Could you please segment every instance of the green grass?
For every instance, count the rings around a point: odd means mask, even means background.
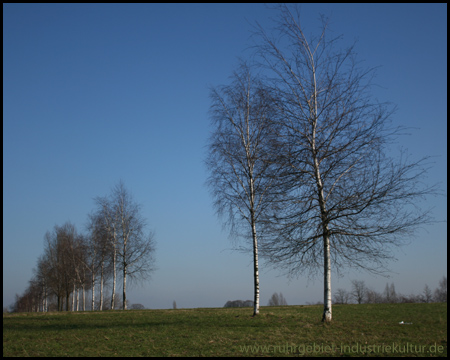
[[[252,318],[252,308],[222,308],[128,311],[41,313],[8,314],[3,316],[3,356],[296,356],[300,355],[319,356],[447,356],[447,304],[385,304],[333,305],[333,322],[327,325],[321,322],[322,306],[312,306],[262,307],[260,315]],[[411,325],[399,325],[400,321],[411,323]]]

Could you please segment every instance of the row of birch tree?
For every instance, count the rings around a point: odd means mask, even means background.
[[[122,309],[127,310],[127,282],[129,278],[139,280],[145,280],[154,268],[155,241],[153,232],[146,231],[147,224],[141,213],[141,206],[135,202],[123,182],[119,182],[108,196],[95,198],[96,209],[88,216],[85,233],[80,233],[70,221],[60,226],[56,225],[52,231],[48,231],[44,237],[44,252],[39,258],[28,288],[22,296],[17,295],[12,311],[48,311],[50,298],[56,298],[56,310],[86,310],[86,291],[90,290],[91,310],[96,309],[96,287],[100,296],[97,307],[100,311],[105,308],[116,309],[118,301],[116,295],[118,278],[122,279]],[[111,303],[104,306],[104,285],[107,280],[112,282]]]
[[[211,89],[211,117],[213,129],[209,141],[206,163],[209,171],[208,183],[217,213],[231,229],[230,235],[250,239],[254,268],[254,316],[259,313],[259,253],[272,265],[291,275],[324,275],[324,306],[322,320],[328,322],[332,319],[331,269],[340,270],[345,266],[356,266],[378,274],[384,271],[386,262],[393,257],[392,247],[400,246],[421,225],[430,221],[429,214],[418,206],[420,200],[435,190],[420,183],[427,170],[427,157],[413,162],[402,152],[395,154],[390,146],[405,130],[390,121],[396,107],[376,101],[371,93],[375,69],[363,69],[357,60],[354,46],[339,48],[340,37],[330,37],[326,18],[318,36],[306,37],[298,14],[282,4],[274,31],[270,34],[258,24],[255,28],[254,63],[242,61],[228,84]]]

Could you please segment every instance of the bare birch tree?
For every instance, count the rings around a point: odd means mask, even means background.
[[[112,249],[104,217],[99,213],[95,213],[88,216],[88,221],[87,228],[89,232],[87,251],[88,253],[88,265],[91,276],[91,285],[92,291],[91,296],[91,307],[93,311],[95,307],[95,292],[96,280],[99,276],[100,295],[99,308],[101,312],[103,308],[103,287],[105,278],[111,274],[111,265]]]
[[[292,182],[284,182],[287,199],[283,210],[273,214],[271,223],[273,238],[263,250],[272,263],[297,274],[309,271],[314,275],[322,267],[324,279],[324,302],[323,321],[331,321],[331,262],[338,269],[345,265],[360,267],[375,272],[381,272],[386,261],[392,258],[391,246],[403,245],[406,234],[410,234],[419,226],[428,221],[428,214],[416,206],[421,197],[432,190],[420,185],[421,177],[426,171],[426,158],[412,163],[405,157],[393,158],[388,147],[395,136],[401,134],[403,129],[391,126],[390,119],[394,109],[388,104],[376,102],[370,92],[374,69],[360,69],[353,46],[343,50],[335,48],[339,38],[329,38],[326,20],[319,36],[308,39],[301,24],[299,14],[294,15],[287,6],[281,6],[275,34],[269,36],[261,27],[257,30],[261,43],[257,45],[257,53],[266,69],[279,102],[278,117],[283,130],[280,135],[290,151],[279,156],[287,173],[291,175]]]
[[[41,255],[38,259],[36,268],[33,270],[36,278],[42,290],[42,312],[46,312],[48,308],[49,286],[48,287],[49,279],[49,274],[50,268],[49,259],[45,255]]]
[[[268,92],[264,87],[251,73],[249,67],[245,64],[241,64],[240,68],[233,76],[231,85],[216,88],[211,90],[211,116],[214,129],[209,141],[209,151],[206,163],[210,173],[207,183],[214,198],[214,204],[219,216],[226,216],[225,222],[230,228],[231,236],[240,235],[252,238],[254,286],[254,315],[259,314],[259,277],[257,224],[261,215],[269,205],[273,195],[270,190],[275,177],[268,174],[273,171],[273,167],[267,160],[267,145],[272,138],[270,117],[271,113],[271,102]]]
[[[108,235],[107,238],[109,241],[109,245],[111,250],[110,254],[111,258],[111,268],[113,280],[112,283],[112,292],[110,308],[115,309],[116,280],[117,272],[117,254],[119,243],[119,235],[118,231],[119,221],[119,216],[117,212],[117,208],[114,206],[109,198],[105,196],[106,197],[100,197],[94,198],[98,208],[97,215],[103,219],[103,224],[106,231]],[[101,294],[100,310],[102,310],[103,300],[103,294]],[[101,283],[102,288],[103,283]]]
[[[79,311],[80,306],[79,293],[81,287],[82,293],[83,311],[85,311],[85,292],[88,286],[88,278],[90,269],[89,258],[89,250],[87,238],[83,235],[77,233],[73,224],[73,234],[67,240],[67,244],[74,278],[73,283],[72,312],[74,311],[75,293],[76,291],[76,311]]]
[[[134,201],[130,193],[125,187],[124,183],[121,180],[113,189],[109,197],[96,199],[103,215],[105,225],[110,238],[113,251],[113,293],[111,303],[111,309],[114,309],[116,278],[116,265],[122,271],[123,291],[122,307],[126,311],[127,305],[126,293],[127,287],[127,279],[130,278],[138,280],[144,279],[155,269],[153,256],[155,249],[155,244],[154,235],[151,231],[146,233],[147,222],[141,215],[141,206]]]

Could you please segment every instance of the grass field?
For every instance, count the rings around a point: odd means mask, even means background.
[[[322,306],[312,306],[262,307],[260,316],[252,318],[252,308],[219,308],[128,311],[41,313],[3,314],[3,356],[300,356],[447,356],[447,303],[427,304],[385,304],[333,305],[333,323],[323,324],[321,320]],[[398,324],[402,321],[413,324]]]

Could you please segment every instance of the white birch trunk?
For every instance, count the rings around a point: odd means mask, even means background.
[[[322,229],[323,233],[324,249],[324,310],[323,314],[322,321],[326,322],[330,322],[332,320],[331,285],[331,271],[330,248],[330,244],[328,224],[327,213],[323,191],[323,186],[319,169],[319,164],[317,159],[315,156],[315,173],[318,190],[319,200],[319,204],[321,212]]]
[[[42,300],[42,312],[45,312],[46,310],[46,302],[47,298],[45,282],[44,283],[43,287],[42,291],[43,289]]]
[[[78,287],[76,290],[76,311],[79,311],[79,293],[80,291]]]
[[[113,284],[112,289],[111,306],[111,310],[114,310],[115,300],[115,296],[116,278],[116,250],[114,247],[113,258]]]
[[[314,91],[312,101],[310,104],[310,110],[313,115],[312,122],[312,154],[314,161],[314,170],[318,192],[319,204],[321,215],[322,226],[324,245],[324,309],[322,321],[329,322],[332,320],[331,297],[331,274],[330,251],[330,244],[328,223],[328,219],[325,200],[323,189],[323,184],[319,167],[318,154],[315,141],[316,137],[316,132],[319,113],[317,99],[318,95],[315,64],[314,59],[314,55],[311,51],[308,44],[306,42],[313,76],[313,85]]]
[[[126,277],[127,275],[126,266],[124,266],[123,275],[123,310],[127,310],[126,299]]]
[[[85,285],[83,282],[82,289],[83,305],[83,311],[86,311],[85,296]]]
[[[104,264],[102,261],[101,270],[100,287],[100,301],[99,310],[102,311],[103,305],[103,272]]]
[[[324,309],[322,321],[326,322],[330,322],[332,319],[332,310],[331,289],[331,271],[330,250],[330,246],[329,237],[327,233],[324,237]]]
[[[254,311],[253,316],[259,315],[259,276],[258,253],[258,247],[256,227],[255,210],[255,194],[253,174],[254,166],[254,162],[250,159],[252,159],[252,155],[250,150],[252,139],[251,141],[250,126],[250,88],[248,88],[247,95],[247,103],[246,126],[246,139],[242,139],[245,147],[246,151],[247,164],[249,173],[250,207],[250,218],[252,230],[253,248],[254,272]]]
[[[258,254],[258,248],[256,230],[256,226],[253,213],[252,211],[252,226],[253,246],[254,268],[254,316],[259,314],[259,301],[260,297],[259,290],[259,277]]]
[[[92,293],[91,304],[91,310],[94,311],[95,307],[95,279],[94,272],[92,272],[92,278],[91,282],[92,284],[91,289]]]
[[[74,311],[75,307],[75,303],[74,305],[75,300],[76,286],[74,281],[72,296],[72,311]]]

